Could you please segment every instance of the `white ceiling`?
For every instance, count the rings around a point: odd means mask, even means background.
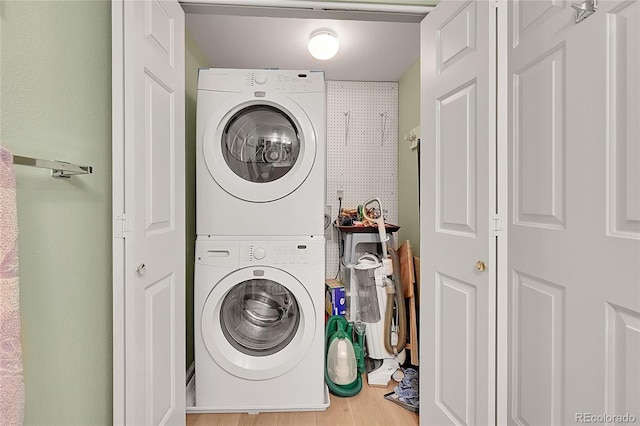
[[[184,6],[186,14],[186,26],[212,67],[233,68],[269,68],[315,70],[325,70],[327,80],[378,81],[397,81],[419,57],[419,21],[422,16],[403,17],[390,14],[320,14],[314,13],[292,14],[284,10],[272,9],[252,9],[250,13],[216,9]],[[340,50],[333,59],[326,61],[315,60],[309,53],[306,46],[311,32],[319,28],[330,28],[336,32],[340,41]],[[388,22],[391,20],[410,20],[413,22]],[[346,16],[356,19],[341,19]]]

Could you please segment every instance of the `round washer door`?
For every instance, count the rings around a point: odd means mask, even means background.
[[[203,153],[209,172],[220,187],[233,196],[246,201],[255,202],[269,202],[285,197],[295,191],[307,178],[315,162],[317,144],[315,131],[309,118],[300,106],[287,97],[272,95],[268,99],[256,98],[252,94],[234,96],[224,101],[211,116],[203,137]]]
[[[250,380],[263,380],[280,376],[296,366],[306,355],[314,338],[316,324],[312,299],[302,284],[294,277],[288,273],[279,269],[268,267],[249,267],[234,271],[217,283],[208,296],[203,308],[201,328],[205,345],[210,355],[219,366],[231,374]]]

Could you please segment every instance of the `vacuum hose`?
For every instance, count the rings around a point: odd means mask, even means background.
[[[348,329],[349,323],[343,316],[331,316],[328,320],[325,329],[325,381],[331,393],[340,397],[349,397],[357,395],[361,390],[363,385],[362,376],[358,373],[355,381],[346,385],[339,385],[333,382],[330,378],[326,367],[327,361],[328,350],[330,343],[336,336],[341,335]]]
[[[407,325],[406,312],[402,288],[401,288],[399,275],[400,267],[399,257],[395,249],[389,247],[388,250],[391,256],[393,268],[392,280],[394,285],[394,292],[388,292],[388,297],[386,309],[384,328],[384,338],[385,349],[390,353],[396,355],[402,351],[406,346],[407,330]],[[394,302],[397,307],[398,321],[398,341],[396,346],[393,345],[392,338],[392,324],[394,316],[393,312]]]

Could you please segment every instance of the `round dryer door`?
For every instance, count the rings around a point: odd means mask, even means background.
[[[268,100],[247,99],[245,95],[239,95],[226,100],[211,117],[204,135],[203,148],[205,161],[211,175],[220,186],[230,194],[245,201],[258,202],[269,202],[285,197],[294,191],[305,181],[311,170],[315,161],[316,149],[316,135],[308,116],[299,106],[286,97],[280,96],[270,96]]]
[[[243,378],[253,380],[262,380],[276,377],[295,367],[307,353],[314,336],[315,325],[314,306],[308,293],[302,284],[290,274],[279,269],[266,267],[251,267],[238,270],[223,278],[212,290],[208,296],[203,309],[201,328],[205,345],[211,357],[224,369],[230,373]]]

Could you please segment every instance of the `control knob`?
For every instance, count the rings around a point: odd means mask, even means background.
[[[258,73],[260,74],[255,74],[254,79],[255,83],[259,85],[262,85],[266,83],[267,81],[267,75],[263,73]]]
[[[256,260],[263,260],[266,255],[266,250],[262,247],[258,247],[253,250],[253,255]]]

